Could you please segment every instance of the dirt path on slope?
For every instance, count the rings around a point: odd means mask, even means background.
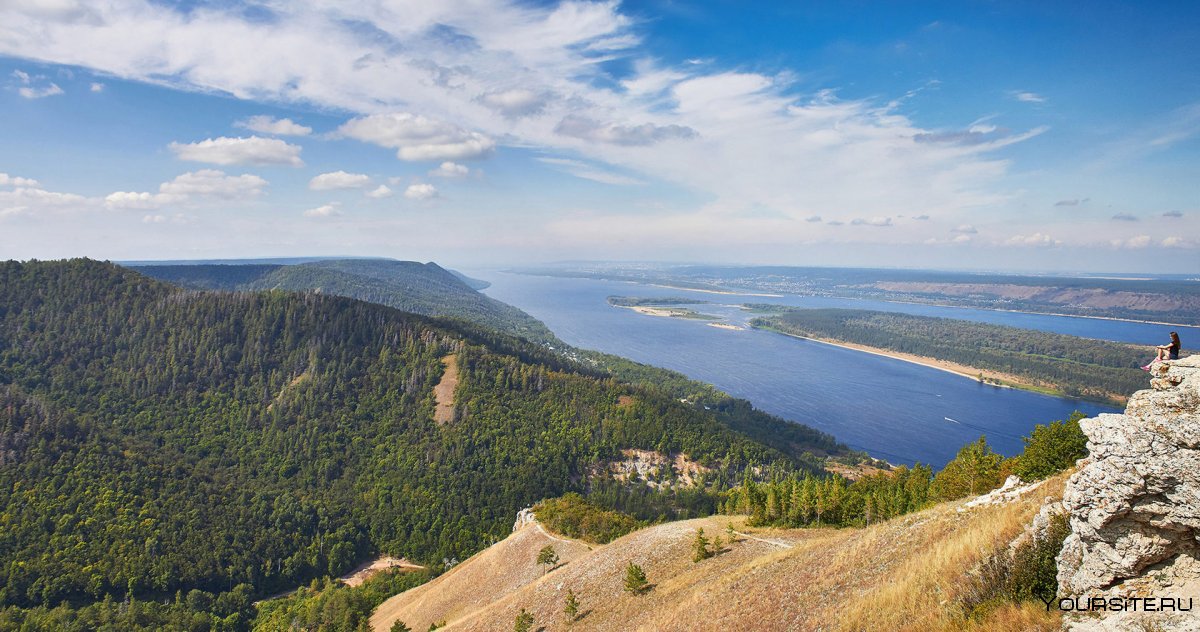
[[[434,389],[436,404],[434,419],[439,425],[454,421],[454,395],[458,382],[459,371],[456,354],[452,353],[441,359],[446,368],[441,379]]]

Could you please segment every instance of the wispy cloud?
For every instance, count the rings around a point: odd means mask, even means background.
[[[541,157],[537,159],[541,162],[559,167],[574,176],[606,184],[619,185],[636,185],[645,184],[641,180],[598,167],[579,160],[549,157]]]
[[[18,69],[13,71],[12,75],[17,81],[17,91],[20,96],[27,99],[38,99],[65,93],[57,84],[50,81],[45,77],[40,75],[34,76]]]
[[[1027,91],[1014,91],[1010,93],[1013,98],[1021,102],[1042,104],[1046,102],[1046,98],[1043,96],[1033,92]]]

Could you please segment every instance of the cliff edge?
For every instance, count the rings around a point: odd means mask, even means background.
[[[1067,611],[1063,626],[1072,631],[1169,629],[1200,631],[1200,614],[1189,608],[1200,599],[1200,354],[1183,359],[1155,364],[1151,372],[1151,388],[1134,393],[1124,414],[1104,414],[1080,422],[1091,454],[1067,483],[1063,501],[1072,529],[1058,557],[1059,608]]]

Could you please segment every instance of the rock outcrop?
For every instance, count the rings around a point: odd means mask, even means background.
[[[1059,597],[1085,598],[1074,605],[1093,604],[1086,616],[1076,612],[1066,616],[1065,625],[1070,630],[1142,630],[1147,629],[1200,630],[1200,612],[1145,612],[1148,601],[1128,602],[1129,597],[1157,599],[1152,607],[1163,606],[1162,598],[1181,600],[1183,606],[1200,605],[1200,355],[1153,365],[1150,389],[1139,391],[1130,398],[1125,414],[1104,414],[1080,422],[1091,454],[1067,485],[1062,504],[1069,513],[1072,532],[1059,555]],[[1105,598],[1105,610],[1098,613],[1091,598]],[[1122,600],[1123,610],[1113,612],[1114,599]],[[1130,604],[1140,605],[1137,612],[1130,611]]]

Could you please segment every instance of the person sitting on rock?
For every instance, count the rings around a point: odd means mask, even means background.
[[[1156,346],[1157,352],[1156,358],[1149,364],[1140,367],[1144,370],[1149,371],[1152,365],[1156,362],[1167,360],[1178,360],[1181,347],[1180,339],[1177,332],[1170,332],[1171,342],[1166,345]]]

